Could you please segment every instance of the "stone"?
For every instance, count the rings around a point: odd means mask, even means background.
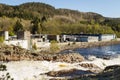
[[[82,56],[78,53],[71,53],[67,54],[62,54],[58,55],[56,61],[63,62],[73,63],[76,62],[80,62],[84,60],[84,57]]]
[[[92,63],[83,63],[79,64],[81,67],[88,68],[91,72],[98,73],[102,71],[102,69],[96,65]]]
[[[118,68],[120,69],[120,65],[109,65],[111,66],[107,66],[104,70],[105,73],[105,71],[114,70]]]
[[[51,71],[47,73],[44,73],[48,76],[57,77],[65,77],[65,80],[67,79],[68,80],[68,79],[72,80],[72,78],[78,77],[82,77],[88,75],[93,74],[93,72],[80,70],[76,69],[72,69],[68,70],[64,70],[56,71]],[[56,80],[55,77],[54,79]],[[63,78],[62,80],[64,80]]]

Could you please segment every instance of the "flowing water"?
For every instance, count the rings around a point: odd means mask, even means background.
[[[84,56],[93,55],[91,56],[101,57],[105,56],[114,57],[118,57],[116,56],[120,55],[120,44],[115,44],[117,45],[102,46],[95,47],[85,48],[79,48],[72,50],[67,50],[60,52],[63,53],[71,53],[75,52],[79,53]]]
[[[118,44],[116,45],[104,46],[96,47],[86,48],[82,48],[74,49],[73,51],[80,53],[80,54],[85,56],[88,55],[101,56],[112,56],[116,57],[114,56],[118,57],[116,56],[120,55],[120,44]]]

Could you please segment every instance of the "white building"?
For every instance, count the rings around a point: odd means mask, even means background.
[[[77,41],[80,42],[98,42],[98,37],[96,36],[79,36],[81,37],[77,37]]]
[[[28,42],[30,42],[26,39],[11,39],[10,35],[9,37],[9,32],[7,31],[2,31],[2,33],[1,33],[4,38],[4,42],[2,43],[5,43],[7,45],[12,45],[19,46],[26,49],[30,49],[29,46]],[[23,36],[22,34],[21,36]]]
[[[37,48],[40,48],[38,49],[42,48],[46,48],[50,47],[50,44],[48,38],[47,40],[47,35],[43,34],[33,34],[35,35],[31,35],[31,45],[33,46],[35,44]]]
[[[50,46],[50,42],[42,42],[41,40],[37,39],[32,39],[32,45],[34,45],[35,44],[37,48],[49,48]]]
[[[28,41],[26,40],[8,40],[3,42],[6,43],[4,44],[11,45],[19,46],[26,49],[30,48],[28,46]]]
[[[70,41],[84,42],[92,42],[105,41],[110,41],[116,39],[116,35],[114,34],[74,34],[70,35],[63,35],[62,39],[63,37],[63,41],[67,41],[65,40]]]
[[[102,34],[101,36],[100,34],[99,40],[102,41],[110,41],[116,39],[116,35],[114,34]]]

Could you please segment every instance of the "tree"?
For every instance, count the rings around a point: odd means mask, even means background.
[[[15,34],[13,30],[13,26],[9,26],[8,28],[9,34],[10,36],[14,36]]]
[[[40,33],[40,24],[39,26],[40,22],[40,19],[37,17],[35,17],[31,22],[33,25],[31,29],[31,31],[33,34],[38,33]]]
[[[32,34],[38,33],[38,34],[45,30],[45,26],[44,28],[43,23],[48,20],[46,18],[44,15],[41,19],[37,17],[36,17],[30,22],[33,24],[31,32],[34,33]]]
[[[19,20],[17,20],[15,24],[14,29],[13,29],[16,34],[19,30],[20,31],[24,30],[23,26]]]

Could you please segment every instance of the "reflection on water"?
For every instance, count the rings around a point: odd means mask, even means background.
[[[120,54],[120,44],[116,44],[118,45],[104,46],[100,47],[88,48],[80,48],[73,50],[76,52],[78,52],[83,55],[90,55],[101,56],[105,55],[110,56],[118,56],[116,55]]]

